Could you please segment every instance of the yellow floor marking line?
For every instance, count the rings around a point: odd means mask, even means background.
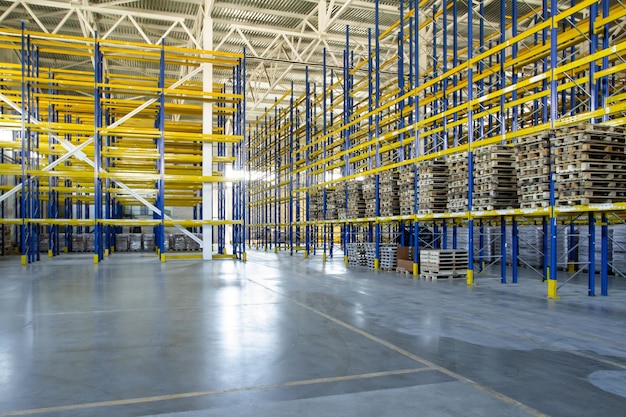
[[[278,384],[270,384],[217,390],[183,393],[108,401],[69,405],[34,409],[0,412],[0,417],[21,416],[55,412],[72,411],[84,409],[128,405],[142,404],[163,401],[216,395],[257,390],[264,390],[308,385],[339,382],[382,377],[411,374],[426,371],[435,371],[435,369],[424,367],[419,368],[414,368],[343,376],[294,381]]]

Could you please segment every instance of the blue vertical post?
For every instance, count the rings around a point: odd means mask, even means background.
[[[293,255],[294,249],[294,178],[294,158],[293,154],[294,150],[294,85],[292,80],[291,85],[290,114],[289,143],[289,175],[290,179],[289,184],[289,211],[288,215],[289,219],[289,239],[290,255]]]
[[[20,226],[20,240],[21,262],[22,265],[29,263],[30,248],[29,244],[30,230],[30,223],[26,223],[30,214],[28,208],[28,194],[29,180],[27,172],[29,168],[28,163],[28,148],[29,132],[26,126],[27,122],[29,122],[27,113],[28,109],[26,100],[27,94],[26,74],[28,63],[28,53],[26,45],[25,22],[22,20],[21,27],[22,31],[21,42],[21,133],[21,151],[20,155],[21,169],[21,186],[20,207],[22,222]]]
[[[599,107],[606,107],[606,101],[609,95],[609,80],[607,76],[601,77],[601,81],[600,100]],[[605,24],[603,27],[602,42],[602,49],[607,50],[609,47],[609,43],[611,36],[609,32],[609,25]],[[603,18],[608,18],[610,13],[610,7],[609,0],[602,0],[602,12]],[[602,60],[602,66],[603,70],[609,69],[609,57],[605,56]],[[608,121],[608,114],[605,113],[602,118],[603,121]]]
[[[595,241],[596,233],[595,228],[596,225],[595,214],[590,211],[588,219],[588,259],[589,263],[588,268],[588,296],[595,296]]]
[[[474,222],[472,217],[473,195],[474,182],[473,177],[474,166],[473,153],[471,146],[474,139],[474,126],[472,102],[473,98],[473,18],[473,5],[471,1],[468,8],[467,17],[468,43],[467,59],[468,71],[467,75],[468,89],[467,96],[468,108],[467,112],[468,128],[468,135],[467,139],[468,143],[468,258],[467,285],[474,285],[474,239],[473,235],[474,227]]]
[[[246,151],[248,148],[246,141],[245,129],[246,115],[246,59],[246,47],[243,50],[243,58],[240,64],[239,69],[240,78],[238,83],[242,98],[240,104],[240,119],[238,125],[243,138],[241,145],[243,151],[241,152],[242,158],[241,165],[241,169],[244,170],[247,163],[247,155]],[[240,181],[241,192],[240,205],[241,209],[242,231],[242,240],[241,244],[242,258],[243,262],[247,260],[245,238],[247,231],[247,224],[248,220],[246,216],[246,192],[247,186],[246,181]]]
[[[414,60],[413,64],[414,70],[414,91],[420,86],[419,77],[419,58],[420,54],[419,45],[419,0],[413,0],[414,18],[414,29],[413,33],[414,39],[413,45],[414,49],[413,56]],[[419,130],[416,126],[420,119],[420,105],[419,92],[416,92],[413,97],[413,135],[414,139],[412,153],[413,158],[419,156],[420,152],[420,141]],[[419,222],[416,216],[413,222],[414,247],[413,252],[413,276],[417,277],[419,273]],[[418,188],[419,184],[418,177],[418,168],[416,164],[410,167],[415,170],[413,187],[414,189],[413,213],[414,217],[418,212]]]
[[[328,139],[326,138],[327,132],[327,52],[325,47],[323,53],[323,80],[322,111],[323,135],[325,139],[323,143],[323,159],[328,158],[327,149]],[[323,229],[323,261],[327,261],[327,247],[328,243],[327,238],[328,228],[332,229],[332,226],[329,227],[327,223],[327,187],[325,184],[322,191]],[[328,181],[326,169],[328,164],[324,161],[323,172],[323,182],[325,183]]]
[[[513,216],[511,225],[512,241],[512,254],[511,258],[512,266],[512,283],[516,284],[518,281],[518,259],[519,255],[518,238],[518,225],[517,220]]]
[[[507,283],[507,235],[506,231],[507,227],[506,222],[506,218],[503,216],[501,219],[501,243],[500,247],[501,251],[501,283]]]
[[[160,55],[159,78],[158,84],[159,90],[159,100],[158,127],[160,134],[157,140],[157,144],[159,155],[158,165],[159,177],[157,181],[157,207],[160,211],[159,219],[161,224],[156,228],[158,235],[157,239],[159,258],[161,262],[165,261],[165,229],[164,222],[165,218],[164,187],[165,164],[164,157],[165,103],[165,41],[162,39]]]
[[[548,298],[558,298],[557,293],[557,219],[555,213],[555,182],[554,173],[551,166],[550,173],[550,263],[548,282]],[[552,73],[552,78],[550,82],[550,97],[551,103],[558,103],[557,80],[554,71],[557,66],[558,38],[558,26],[555,19],[558,12],[558,0],[550,0],[551,21],[550,40],[550,65]],[[554,105],[550,107],[551,115],[551,121],[553,129],[558,115],[558,106]]]
[[[311,108],[310,88],[309,77],[309,70],[307,65],[305,72],[305,141],[307,148],[305,152],[305,163],[306,167],[305,174],[305,184],[306,188],[305,197],[305,219],[306,223],[305,230],[305,258],[308,258],[310,253],[311,239],[311,228],[310,223],[311,219],[310,214],[310,185],[311,187],[310,170],[309,166],[310,164],[310,148],[312,123]]]
[[[602,213],[601,218],[601,266],[600,276],[601,280],[601,296],[608,296],[608,262],[609,258],[608,254],[609,250],[609,234],[608,221],[606,213]]]
[[[589,85],[590,107],[590,111],[594,111],[598,109],[598,86],[595,79],[595,74],[598,69],[597,60],[592,60],[589,64]],[[598,45],[598,36],[594,28],[596,20],[598,16],[598,2],[593,2],[589,8],[589,34],[590,38],[589,47],[589,55],[593,54],[597,51]],[[594,117],[591,121],[592,123],[596,121]]]
[[[375,53],[375,106],[376,110],[375,117],[375,131],[376,145],[375,158],[376,168],[379,168],[381,164],[379,135],[380,135],[380,119],[381,117],[379,109],[380,105],[380,35],[379,12],[379,0],[375,0]],[[376,224],[375,249],[374,269],[378,270],[380,265],[381,224],[377,220]],[[375,215],[378,219],[380,216],[380,175],[377,170],[375,177]]]
[[[103,79],[102,72],[102,56],[96,34],[94,40],[95,85],[94,90],[94,127],[95,131],[94,140],[94,213],[95,225],[93,233],[94,235],[94,264],[99,263],[103,258],[104,253],[103,248],[103,227],[100,221],[103,218],[102,213],[103,204],[102,203],[102,180],[99,175],[101,167],[101,160],[102,138],[100,134],[100,130],[102,123],[101,89],[100,85]]]

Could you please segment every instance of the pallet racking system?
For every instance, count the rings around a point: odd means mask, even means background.
[[[324,58],[322,74],[314,82],[307,78],[304,94],[296,95],[293,86],[246,129],[248,145],[247,166],[254,178],[247,191],[250,245],[260,248],[303,252],[306,257],[321,250],[324,260],[335,253],[340,241],[345,259],[351,242],[375,242],[375,269],[379,268],[381,245],[388,241],[414,246],[413,273],[419,275],[419,247],[456,248],[465,239],[469,261],[466,282],[473,285],[475,271],[499,262],[503,284],[508,281],[507,263],[511,265],[511,282],[517,282],[519,264],[530,264],[520,257],[520,231],[539,230],[541,237],[535,250],[544,261],[536,271],[547,284],[548,297],[557,298],[557,268],[564,263],[573,274],[588,270],[588,295],[596,295],[595,244],[599,242],[601,294],[608,295],[609,224],[623,224],[626,200],[616,194],[580,194],[572,205],[559,198],[555,161],[555,139],[573,125],[599,132],[614,131],[623,138],[626,119],[626,31],[624,24],[626,5],[606,0],[542,0],[537,2],[474,0],[467,2],[460,0],[400,0],[399,21],[383,32],[378,25],[378,1],[376,7],[375,30],[369,32],[369,49],[357,56],[350,43],[350,27],[346,28],[346,45],[342,72],[328,69]],[[489,145],[521,146],[546,135],[548,139],[548,165],[544,173],[548,200],[530,207],[475,211],[474,207],[474,152]],[[413,213],[381,217],[381,174],[397,170],[415,169],[426,161],[457,158],[467,165],[467,210],[429,214],[418,211],[419,179],[414,175]],[[353,215],[350,196],[358,195],[363,178],[373,183],[375,216]],[[574,230],[587,228],[588,263],[576,272]],[[397,44],[396,55],[380,56],[381,42]],[[557,252],[565,238],[569,241],[563,261]],[[494,254],[493,241],[512,243],[496,245],[499,252]],[[494,14],[500,23],[494,26]]]
[[[153,227],[155,250],[162,262],[166,259],[166,228],[175,228],[197,246],[208,245],[209,256],[245,258],[244,184],[242,179],[227,177],[227,166],[234,172],[242,172],[244,163],[245,77],[245,52],[240,54],[170,46],[163,41],[159,44],[115,41],[102,37],[87,38],[27,31],[23,23],[22,30],[0,29],[0,45],[19,54],[19,63],[0,63],[0,76],[2,80],[0,129],[12,131],[11,137],[0,142],[0,198],[2,231],[14,227],[16,240],[24,264],[39,260],[41,235],[47,235],[48,255],[53,257],[72,246],[72,234],[88,232],[93,246],[94,262],[98,263],[115,248],[115,235],[124,227]],[[193,218],[172,218],[166,211],[166,207],[186,207],[193,212]],[[124,207],[147,207],[145,218],[124,218]],[[69,57],[89,63],[80,70],[65,65]],[[180,79],[166,78],[165,68],[180,68]],[[212,205],[213,193],[217,197],[216,210],[203,210],[203,203]],[[217,254],[211,256],[214,225],[217,238]],[[48,63],[58,58],[59,65],[46,67],[40,64],[40,56]],[[213,73],[220,77],[220,82],[213,82]],[[204,228],[205,236],[193,233]],[[228,239],[233,246],[229,256]]]

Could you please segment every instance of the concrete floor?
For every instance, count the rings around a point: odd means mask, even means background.
[[[89,255],[66,255],[22,268],[17,257],[0,258],[0,416],[252,416],[569,416],[619,416],[626,410],[626,289],[615,280],[609,297],[587,297],[583,282],[571,282],[560,290],[561,300],[546,300],[546,285],[530,275],[514,286],[487,275],[476,276],[477,286],[467,287],[463,281],[415,281],[402,274],[346,269],[341,258],[323,264],[319,256],[306,260],[300,255],[251,252],[247,263],[228,261],[170,261],[161,265],[153,255],[116,254],[95,267]]]

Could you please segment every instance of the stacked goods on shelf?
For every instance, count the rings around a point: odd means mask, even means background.
[[[398,247],[394,244],[380,244],[380,268],[384,270],[395,270],[397,265]]]
[[[142,237],[141,233],[132,233],[128,234],[128,250],[131,252],[138,252],[142,250]]]
[[[337,200],[336,202],[337,196],[337,189],[329,187],[327,190],[327,197],[326,220],[334,220],[338,219]],[[345,194],[344,197],[345,200]]]
[[[397,270],[399,271],[412,272],[413,268],[413,247],[409,246],[399,246],[397,249]]]
[[[39,247],[40,252],[47,252],[50,246],[49,241],[49,235],[46,233],[41,233],[39,238],[40,240],[40,249]]]
[[[414,213],[415,185],[415,177],[416,169],[415,165],[409,165],[401,168],[399,179],[399,195],[400,215],[410,215]]]
[[[469,246],[469,237],[468,228],[463,226],[457,226],[456,231],[457,239],[457,245],[456,249],[468,250]],[[473,232],[473,239],[474,254],[477,254],[479,250],[479,243],[480,233],[479,228],[475,226]],[[453,249],[454,239],[454,228],[449,226],[448,229],[446,238],[447,248]]]
[[[186,244],[186,237],[184,234],[180,233],[175,233],[177,234],[170,234],[169,238],[170,242],[170,248],[174,251],[182,251],[186,250],[187,245]]]
[[[442,213],[446,211],[448,196],[448,184],[449,180],[448,171],[448,166],[444,160],[428,160],[419,164],[418,169],[418,214]]]
[[[543,267],[543,232],[540,227],[528,225],[518,226],[518,257],[520,260],[520,265],[526,265],[535,268],[539,268]],[[506,237],[510,247],[512,244],[510,234]]]
[[[86,252],[94,252],[95,248],[95,235],[92,233],[87,233],[89,234],[85,234],[85,242]]]
[[[346,208],[346,194],[347,182],[341,182],[337,184],[337,185],[333,194],[333,204],[334,204],[338,219],[347,219]]]
[[[451,155],[446,159],[449,176],[448,188],[447,209],[450,212],[463,212],[468,210],[468,156],[467,152],[462,152],[460,153]]]
[[[118,252],[127,252],[129,248],[129,235],[125,233],[119,233],[115,235],[115,251]]]
[[[361,243],[347,243],[348,261],[349,266],[365,266],[367,265],[365,244]]]
[[[626,276],[626,225],[622,224],[620,225],[612,226],[613,231],[612,250],[612,255],[611,253],[612,261],[612,268],[616,275]]]
[[[491,145],[478,148],[474,151],[474,179],[473,210],[494,210],[512,208],[516,208],[518,199],[517,194],[517,180],[515,166],[515,152],[512,147],[497,145]]]
[[[535,135],[520,138],[519,143],[515,145],[516,156],[517,190],[518,203],[522,209],[533,209],[549,206],[550,188],[549,168],[550,164],[550,141],[548,132],[542,132]]]
[[[200,244],[190,237],[186,235],[184,236],[185,242],[185,250],[191,251],[195,251],[200,250]],[[195,234],[195,236],[202,240],[202,234]]]
[[[626,144],[624,140],[625,127],[609,127],[593,124],[583,124],[576,126],[557,129],[553,140],[555,183],[555,195],[558,205],[581,205],[610,203],[618,201],[623,201],[626,197]]]
[[[71,251],[74,252],[85,252],[86,249],[85,244],[85,238],[83,234],[79,234],[73,233],[71,236]]]
[[[421,277],[435,280],[439,278],[459,278],[467,276],[468,264],[468,252],[465,250],[444,250],[433,249],[429,250],[420,250],[420,273]]]
[[[323,192],[319,189],[309,191],[309,196],[310,220],[314,221],[323,219]]]
[[[362,183],[362,199],[364,200],[365,208],[364,217],[376,217],[376,177],[373,175],[368,175]]]
[[[363,197],[363,181],[358,181],[352,180],[347,184],[348,190],[348,218],[360,218],[364,217],[366,208],[365,203]]]
[[[399,183],[399,172],[395,170],[388,170],[390,171],[385,171],[380,174],[380,190],[379,194],[380,202],[380,216],[395,216],[400,214]]]
[[[11,226],[6,225],[4,226],[3,237],[3,249],[5,254],[8,254],[12,247],[11,234]]]
[[[142,246],[144,251],[151,252],[155,250],[155,235],[153,234],[146,233],[142,235]],[[167,238],[166,241],[167,243]]]

